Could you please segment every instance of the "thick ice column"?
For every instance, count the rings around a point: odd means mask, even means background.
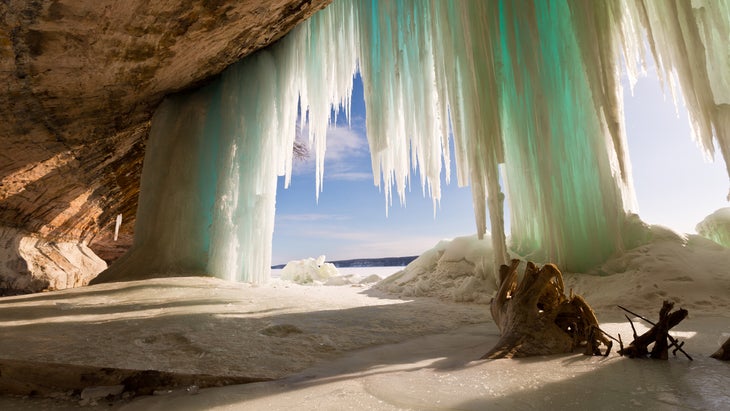
[[[212,221],[212,211],[216,181],[215,165],[217,154],[217,135],[208,135],[204,133],[208,113],[214,93],[209,89],[183,94],[166,99],[155,113],[144,160],[139,202],[135,227],[135,237],[132,249],[91,283],[134,280],[156,277],[197,274],[205,274],[207,265],[209,246],[209,227]]]
[[[500,7],[501,48],[499,53],[503,78],[500,96],[505,150],[505,165],[509,191],[513,250],[536,259],[557,262],[563,269],[579,271],[601,262],[622,246],[621,230],[624,220],[622,193],[610,163],[611,155],[599,114],[593,103],[590,83],[586,76],[586,67],[576,40],[570,12],[565,1],[542,1],[513,3],[504,1]]]
[[[499,170],[495,163],[495,167],[487,172],[487,182],[488,194],[487,199],[491,228],[492,245],[494,252],[494,263],[497,271],[501,265],[506,264],[510,261],[506,239],[504,217],[504,204],[505,196],[501,189],[499,178]]]
[[[218,120],[208,133],[221,132],[217,169],[218,180],[212,224],[210,228],[211,238],[207,271],[216,277],[236,281],[264,282],[269,278],[271,255],[271,243],[273,234],[277,177],[277,163],[292,150],[293,141],[284,139],[276,135],[279,128],[277,77],[277,70],[273,57],[267,52],[260,52],[246,59],[244,64],[235,65],[224,73],[218,86],[220,90],[220,101],[217,112]]]
[[[156,112],[145,158],[133,249],[98,278],[96,282],[139,279],[172,275],[211,275],[229,280],[264,282],[269,276],[277,178],[277,171],[291,153],[294,135],[294,117],[290,118],[289,134],[280,128],[278,103],[281,99],[277,68],[270,53],[262,52],[227,70],[218,81],[200,90],[168,98]]]

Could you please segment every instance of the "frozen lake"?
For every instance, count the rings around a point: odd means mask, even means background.
[[[344,276],[349,275],[354,275],[363,278],[375,274],[383,278],[385,278],[399,271],[403,270],[406,266],[385,266],[381,267],[345,267],[337,269],[340,275]],[[282,269],[272,269],[271,274],[272,278],[280,278]]]

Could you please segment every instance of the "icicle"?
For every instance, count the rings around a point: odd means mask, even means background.
[[[703,0],[658,2],[643,0],[626,1],[630,17],[626,19],[624,32],[644,33],[647,39],[657,66],[657,74],[669,84],[673,97],[675,93],[672,79],[676,79],[691,119],[693,135],[710,159],[714,153],[714,140],[719,145],[727,162],[730,143],[730,131],[726,125],[726,107],[730,102],[730,10],[730,0]],[[626,54],[636,54],[645,47],[641,38],[635,38],[624,46]]]
[[[308,138],[316,154],[317,194],[321,188],[326,135],[333,107],[344,106],[348,113],[353,78],[356,68],[357,57],[355,36],[359,29],[350,2],[344,2],[316,15],[269,49],[258,52],[226,70],[217,81],[197,91],[168,98],[156,112],[145,159],[134,246],[131,251],[98,278],[96,282],[144,278],[152,276],[208,273],[228,280],[262,282],[269,277],[277,175],[285,175],[288,184],[292,167],[292,152],[300,103],[303,118],[307,118]]]
[[[119,230],[122,222],[122,214],[118,214],[116,218],[115,225],[113,241],[114,239],[115,243],[118,239]]]

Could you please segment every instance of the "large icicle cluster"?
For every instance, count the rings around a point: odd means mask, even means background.
[[[680,90],[690,111],[697,140],[711,154],[716,141],[726,159],[730,151],[730,0],[608,0],[586,1],[560,0],[400,0],[337,0],[267,51],[257,53],[226,71],[218,82],[197,92],[168,99],[155,116],[145,165],[134,250],[104,276],[110,278],[123,271],[140,270],[151,272],[204,271],[223,278],[257,282],[267,278],[275,207],[276,175],[290,175],[296,120],[306,121],[310,144],[316,148],[317,193],[321,186],[327,127],[340,104],[348,113],[353,74],[360,69],[365,87],[366,119],[375,184],[382,186],[389,207],[394,187],[402,200],[413,170],[418,167],[422,186],[438,203],[442,171],[448,176],[452,161],[448,140],[453,134],[458,184],[471,184],[478,235],[485,234],[489,212],[496,264],[506,261],[502,183],[506,188],[511,214],[511,249],[532,259],[556,261],[563,269],[579,271],[601,262],[636,239],[627,238],[627,212],[635,206],[624,133],[620,79],[621,66],[635,79],[646,65],[646,43],[673,95]]]
[[[639,52],[643,51],[643,40],[636,33],[646,35],[660,77],[669,88],[676,101],[680,91],[690,115],[693,136],[710,157],[714,155],[716,143],[720,150],[730,173],[730,0],[676,0],[670,1],[626,0],[622,30],[627,46],[640,61],[645,61]],[[637,64],[635,59],[629,64]]]
[[[277,177],[285,174],[288,186],[292,163],[292,149],[297,129],[308,130],[310,145],[315,147],[318,193],[322,179],[326,133],[333,105],[343,105],[349,111],[352,79],[356,69],[355,24],[347,8],[332,8],[316,16],[316,24],[302,25],[280,42],[266,50],[258,52],[226,70],[215,82],[199,90],[171,97],[165,100],[155,114],[144,164],[133,248],[93,282],[100,282],[207,273],[227,280],[263,282],[269,279]],[[308,126],[297,125],[303,118],[308,120]]]

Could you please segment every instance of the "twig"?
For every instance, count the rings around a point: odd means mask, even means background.
[[[684,342],[679,343],[681,344],[673,344],[669,347],[674,346],[675,348],[672,353],[673,353],[674,356],[676,356],[676,352],[684,345]]]
[[[618,337],[620,348],[619,352],[620,351],[621,353],[624,349],[624,348],[620,334],[618,334]]]
[[[628,316],[629,315],[625,315],[625,316],[629,322],[631,326],[633,333],[634,340],[636,340],[638,337],[636,330],[632,321]]]
[[[691,361],[693,361],[693,358],[681,348],[685,343],[680,344],[674,337],[667,333],[667,337],[672,345],[669,346],[674,346],[677,348],[674,350],[675,356],[678,349],[681,352]],[[651,325],[656,327],[656,324],[650,320],[620,305],[616,305],[621,309],[645,321]],[[634,332],[634,340],[637,336],[633,323],[629,317],[625,315],[629,321]]]
[[[619,308],[645,321],[651,325],[656,327],[656,323],[655,323],[648,319],[636,313],[635,313],[628,309],[620,305],[617,305]]]
[[[676,352],[679,351],[683,353],[690,361],[693,361],[693,358],[687,353],[682,349],[684,342],[679,343],[678,341],[674,339],[671,335],[667,335],[671,343],[670,347],[674,346],[675,348],[673,351],[673,355],[677,356],[676,355]]]
[[[619,340],[613,337],[609,334],[598,327],[594,327],[596,328],[603,334],[609,338],[617,342],[621,342]]]

